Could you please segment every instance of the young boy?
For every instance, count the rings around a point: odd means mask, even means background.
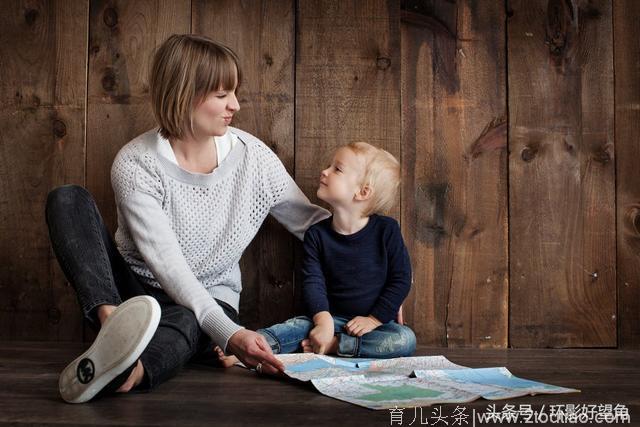
[[[416,339],[411,329],[394,321],[411,285],[411,268],[409,256],[403,241],[399,225],[395,219],[381,215],[393,205],[400,181],[400,167],[398,161],[388,152],[363,142],[342,146],[335,152],[331,164],[321,172],[317,196],[332,206],[332,216],[309,227],[304,236],[303,283],[303,298],[309,316],[299,316],[256,332],[265,336],[274,353],[289,353],[299,351],[330,354],[346,357],[385,358],[409,356],[415,351]],[[218,351],[224,366],[230,366],[236,361]]]

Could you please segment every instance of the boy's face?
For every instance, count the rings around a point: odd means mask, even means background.
[[[343,147],[336,151],[331,163],[328,167],[321,172],[319,186],[317,192],[317,197],[335,207],[342,207],[346,208],[353,207],[354,199],[361,189],[361,183],[364,176],[365,168],[364,158],[355,154],[351,149]]]

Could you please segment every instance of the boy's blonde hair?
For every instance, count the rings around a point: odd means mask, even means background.
[[[397,159],[384,149],[378,148],[364,142],[351,142],[344,147],[351,149],[357,155],[363,156],[365,160],[365,170],[361,186],[368,185],[372,193],[369,203],[363,214],[368,216],[374,213],[381,214],[386,212],[393,207],[401,179],[401,174],[400,165]]]
[[[228,47],[203,36],[188,34],[173,34],[157,50],[153,59],[149,77],[150,95],[154,115],[159,127],[159,133],[165,138],[183,138],[187,132],[193,135],[192,113],[195,106],[203,102],[208,94],[219,89],[232,90],[241,84],[242,76],[237,55]]]

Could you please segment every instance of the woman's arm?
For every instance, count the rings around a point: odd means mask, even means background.
[[[221,349],[226,349],[229,338],[243,327],[232,321],[224,312],[220,306],[199,281],[190,268],[182,252],[178,241],[171,227],[168,217],[162,209],[160,201],[153,195],[137,189],[118,202],[118,210],[138,250],[156,279],[161,284],[162,288],[175,302],[188,308],[193,311],[201,327]]]
[[[299,240],[303,240],[305,232],[310,226],[330,216],[330,212],[322,207],[312,204],[296,183],[286,171],[283,166],[279,173],[284,173],[283,180],[285,184],[285,188],[280,199],[270,208],[270,214],[288,230],[296,236]]]
[[[186,307],[193,311],[201,327],[223,351],[236,355],[247,367],[254,367],[259,363],[263,363],[263,372],[274,374],[284,370],[284,365],[273,354],[271,349],[263,336],[234,323],[224,312],[220,306],[200,283],[191,270],[182,253],[178,242],[166,216],[159,202],[153,195],[140,191],[135,191],[117,205],[133,239],[145,262],[166,293],[177,303]]]

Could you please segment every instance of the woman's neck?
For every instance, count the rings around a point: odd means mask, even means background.
[[[191,172],[202,173],[209,173],[216,168],[218,164],[216,143],[213,136],[196,137],[194,136],[189,136],[179,139],[170,139],[169,142],[179,165],[183,168]]]
[[[333,210],[332,225],[333,229],[340,234],[347,235],[353,234],[359,231],[366,226],[369,220],[369,216],[363,216],[361,212],[350,211],[340,208],[334,208]]]

